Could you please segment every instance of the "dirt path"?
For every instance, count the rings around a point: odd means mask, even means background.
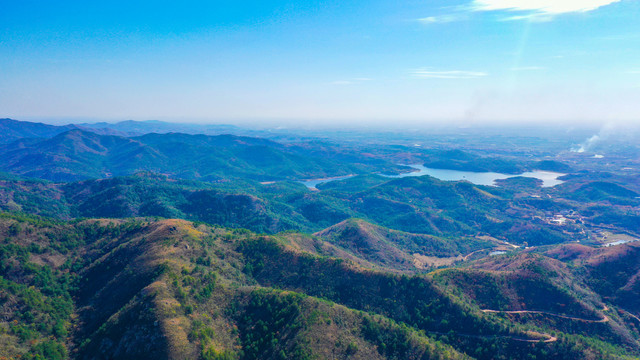
[[[554,342],[558,340],[558,338],[550,334],[542,333],[541,333],[537,335],[548,337],[544,340],[542,340],[543,343],[549,343]],[[511,339],[517,341],[536,343],[541,341],[541,340],[533,339],[521,339],[512,337]]]
[[[619,308],[621,311],[630,316],[636,320],[640,323],[640,318],[632,313],[624,309]]]
[[[632,317],[638,321],[639,322],[640,322],[640,318],[633,314],[627,311],[626,310],[626,314]]]
[[[469,257],[476,253],[483,251],[489,250],[493,250],[491,249],[481,249],[470,253],[463,257],[462,261],[467,261]]]
[[[540,337],[532,339],[524,338],[508,335],[476,335],[455,333],[455,335],[467,337],[487,339],[504,338],[522,342],[535,343],[541,342],[546,343],[556,342],[558,338],[550,334],[546,333],[529,332],[526,334],[535,337]],[[586,319],[548,312],[528,310],[506,311],[487,309],[483,309],[482,312],[487,313],[496,313],[519,314],[529,313],[540,314],[589,323],[602,323],[610,321],[609,316],[602,314],[603,318],[596,320]],[[605,304],[602,311],[608,311],[609,309]],[[442,335],[448,335],[444,333],[434,332],[434,333]],[[632,313],[630,315],[635,317]]]
[[[499,339],[497,338],[509,339],[515,341],[532,343],[536,343],[540,342],[549,343],[557,341],[557,337],[550,334],[542,333],[533,333],[533,332],[528,335],[543,337],[546,339],[529,339],[521,338],[510,335],[474,335],[468,334],[456,333],[453,335],[459,336],[475,338],[484,339]],[[441,335],[448,335],[448,333],[434,332],[429,332]]]
[[[590,323],[602,323],[610,321],[609,316],[602,314],[603,318],[602,319],[594,320],[579,318],[555,313],[540,311],[521,310],[517,311],[505,311],[486,309],[481,310],[486,313],[495,313],[518,314],[522,314],[527,313],[540,314],[552,316],[571,320],[580,321]]]
[[[466,255],[461,259],[464,261],[468,261],[469,257],[479,252],[486,251],[509,251],[509,249],[518,249],[519,246],[512,244],[508,242],[497,239],[487,236],[476,236],[476,238],[483,240],[487,240],[498,244],[498,246],[494,246],[490,248],[486,248],[474,251]]]

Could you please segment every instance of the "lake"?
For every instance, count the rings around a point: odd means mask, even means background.
[[[395,175],[381,175],[390,178],[400,178],[412,176],[421,176],[428,175],[444,181],[458,181],[465,180],[477,185],[481,185],[496,186],[495,180],[501,179],[505,179],[518,176],[536,178],[543,181],[542,187],[550,187],[563,183],[563,181],[557,178],[566,174],[546,171],[532,171],[519,174],[506,174],[491,172],[475,172],[441,169],[428,168],[418,164],[412,165],[402,165],[416,169],[417,171]]]
[[[355,176],[357,175],[346,175],[348,176],[335,177],[316,179],[315,179],[300,181],[303,184],[308,188],[312,190],[318,190],[316,186],[322,183],[324,183],[334,181],[347,179]]]
[[[610,243],[604,244],[603,243],[602,247],[609,247],[623,244],[635,242],[640,240],[636,239],[624,239],[622,240],[618,240]]]
[[[521,174],[506,174],[491,172],[475,172],[429,168],[419,164],[412,165],[401,165],[417,169],[413,172],[394,175],[379,175],[389,178],[398,178],[420,176],[428,175],[444,181],[458,181],[465,180],[477,185],[481,185],[496,186],[495,180],[508,178],[518,176],[536,178],[543,181],[542,187],[551,187],[563,183],[563,181],[556,178],[566,174],[544,171],[539,171],[525,172]],[[345,176],[299,181],[312,190],[318,190],[316,186],[322,183],[347,179],[357,175],[349,175]]]
[[[493,256],[505,254],[507,253],[506,251],[498,250],[497,251],[493,251],[489,253],[489,256]]]

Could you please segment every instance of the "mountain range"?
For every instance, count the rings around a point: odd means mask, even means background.
[[[211,126],[209,134],[196,134],[200,127],[184,125],[185,133],[173,132],[181,126],[158,122],[123,122],[110,127],[105,124],[60,126],[1,120],[0,180],[0,359],[585,359],[640,359],[640,184],[636,173],[578,169],[543,154],[512,157],[446,148],[418,148],[404,145],[294,138],[284,141],[237,134],[213,134],[236,128]],[[519,172],[534,167],[567,172],[561,184],[549,188],[532,178],[512,177],[490,187],[463,181],[444,181],[428,176],[387,177],[412,168],[397,164],[412,162],[463,170]],[[346,177],[308,187],[301,180],[342,176]]]

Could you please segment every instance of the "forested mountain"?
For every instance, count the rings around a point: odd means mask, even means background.
[[[64,132],[78,128],[73,125],[58,126],[40,123],[21,121],[5,118],[0,120],[0,144],[6,144],[22,138],[49,138]]]
[[[215,135],[241,131],[241,128],[231,125],[185,124],[173,123],[155,120],[141,121],[126,120],[114,123],[98,122],[100,123],[83,123],[78,125],[88,129],[92,129],[93,131],[110,130],[136,135],[151,133],[173,133],[196,134]]]
[[[236,358],[257,359],[271,358],[454,359],[463,358],[496,359],[529,356],[560,359],[591,358],[618,358],[626,353],[631,355],[640,349],[635,321],[613,305],[609,307],[575,274],[557,261],[538,255],[518,259],[496,258],[490,263],[480,263],[464,274],[438,272],[428,276],[403,276],[379,270],[368,270],[352,261],[317,255],[292,246],[277,237],[259,236],[249,232],[199,225],[179,220],[84,220],[67,223],[6,214],[0,218],[0,234],[6,239],[1,246],[3,331],[0,335],[3,356],[9,357],[62,359],[68,356],[76,358]],[[516,300],[512,291],[525,295],[525,303]],[[499,297],[485,297],[491,286]],[[538,301],[553,296],[554,302]],[[463,282],[471,276],[473,285]]]
[[[126,175],[142,171],[151,171],[179,178],[198,179],[205,181],[217,181],[242,178],[264,181],[290,179],[315,178],[350,174],[354,172],[374,171],[385,165],[395,168],[393,164],[361,158],[361,162],[344,163],[321,157],[309,156],[303,148],[287,146],[265,139],[224,135],[213,136],[172,133],[168,134],[149,134],[137,137],[126,137],[111,135],[102,135],[77,129],[68,131],[47,139],[26,138],[0,146],[0,155],[4,160],[0,166],[3,171],[26,176],[57,181],[68,181]]]
[[[132,135],[132,133],[116,130],[110,127],[88,127],[83,124],[53,125],[48,124],[16,120],[5,118],[0,120],[0,144],[7,144],[20,139],[31,138],[51,138],[62,133],[73,130],[80,130],[92,132],[105,135]]]
[[[318,139],[282,143],[263,138],[229,135],[158,133],[118,135],[35,125],[13,134],[13,141],[0,146],[0,274],[0,358],[45,359],[490,359],[624,359],[640,358],[639,186],[637,173],[579,170],[564,176],[562,184],[545,188],[538,179],[519,176],[501,180],[494,187],[463,181],[443,181],[430,176],[388,177],[412,169],[399,164],[401,159],[425,163],[458,159],[448,167],[517,170],[536,164],[541,168],[571,171],[563,162],[528,155],[515,159],[448,149],[413,149],[404,145],[379,146],[370,142],[342,144]],[[300,180],[340,175],[354,175],[309,187]]]

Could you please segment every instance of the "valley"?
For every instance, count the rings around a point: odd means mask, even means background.
[[[557,152],[553,141],[547,146],[526,137],[521,146],[536,143],[523,154],[504,155],[497,142],[481,151],[461,138],[439,136],[437,145],[416,147],[417,138],[399,140],[393,135],[367,136],[345,142],[328,133],[263,137],[210,133],[155,133],[161,123],[130,122],[110,129],[105,125],[64,127],[4,120],[0,186],[0,358],[15,359],[325,359],[632,359],[640,357],[640,236],[640,173],[628,169],[623,158],[603,167],[577,162]],[[495,173],[503,174],[496,180],[474,182],[471,177]],[[470,178],[438,178],[436,170]],[[507,138],[502,146],[510,147],[514,140]]]
[[[0,1],[0,360],[640,360],[640,63],[639,0],[290,1],[6,1]]]

